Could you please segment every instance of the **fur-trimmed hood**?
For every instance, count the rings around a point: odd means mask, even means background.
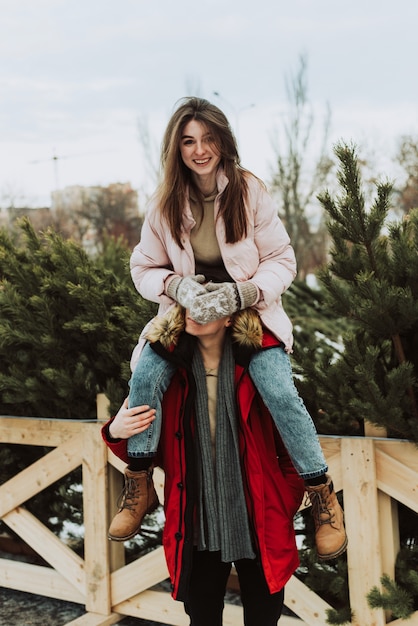
[[[152,321],[145,337],[150,343],[160,342],[165,349],[169,349],[177,345],[179,338],[185,327],[185,309],[177,305],[169,310],[165,315],[155,317]],[[257,350],[262,347],[263,333],[262,325],[258,314],[254,309],[249,308],[238,312],[232,316],[231,331],[231,335],[232,341],[242,348],[253,350]]]

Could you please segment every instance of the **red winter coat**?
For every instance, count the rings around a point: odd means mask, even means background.
[[[299,564],[293,525],[293,518],[301,503],[304,491],[304,485],[292,464],[270,415],[255,389],[245,367],[236,364],[235,373],[236,393],[238,410],[240,450],[245,493],[251,527],[267,583],[271,593],[281,590]],[[157,463],[165,470],[164,507],[166,520],[163,535],[163,542],[167,564],[172,584],[173,598],[184,601],[187,597],[187,593],[193,545],[194,495],[194,474],[193,470],[194,442],[194,380],[187,365],[177,370],[163,400],[163,422]],[[105,442],[118,457],[128,463],[126,440],[109,441],[106,426],[102,431]],[[277,344],[277,339],[266,333],[262,344],[266,347]]]

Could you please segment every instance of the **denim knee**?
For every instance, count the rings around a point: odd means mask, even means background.
[[[154,408],[158,398],[162,398],[163,393],[165,392],[172,377],[174,369],[173,365],[152,350],[151,346],[147,343],[144,347],[129,383],[129,407],[146,404]]]
[[[129,407],[148,405],[156,410],[155,418],[146,430],[128,439],[128,457],[148,457],[155,456],[158,446],[161,431],[162,419],[162,410],[161,405],[163,396],[168,387],[174,372],[174,366],[152,350],[150,345],[146,343],[130,381],[130,389],[128,403]]]

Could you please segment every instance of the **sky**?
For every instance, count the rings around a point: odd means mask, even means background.
[[[389,158],[396,152],[396,143],[402,135],[418,136],[418,85],[416,65],[418,58],[418,4],[413,0],[243,0],[151,0],[0,0],[0,205],[13,198],[15,205],[48,206],[51,190],[71,185],[107,185],[114,182],[130,182],[135,189],[151,191],[155,181],[152,173],[164,129],[177,101],[185,95],[199,95],[213,101],[227,114],[236,133],[243,165],[268,182],[274,162],[274,137],[280,137],[290,107],[285,83],[298,72],[302,55],[307,61],[308,97],[314,112],[318,138],[328,106],[331,112],[330,145],[342,139],[378,156],[379,167],[390,168]],[[139,130],[146,128],[152,141],[151,159],[146,158]]]

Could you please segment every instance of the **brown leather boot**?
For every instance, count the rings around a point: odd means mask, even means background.
[[[315,527],[315,539],[317,550],[318,558],[322,560],[328,560],[333,559],[341,555],[346,550],[348,541],[344,525],[344,516],[343,511],[337,499],[331,478],[327,475],[327,483],[316,486],[307,485],[306,487],[309,499],[312,505],[312,511]]]
[[[118,502],[119,510],[111,522],[108,532],[109,539],[116,541],[125,541],[131,538],[140,531],[142,521],[145,515],[155,510],[159,504],[158,496],[155,490],[152,477],[153,471],[149,470],[133,471],[126,469],[124,474],[125,482],[124,488]]]

